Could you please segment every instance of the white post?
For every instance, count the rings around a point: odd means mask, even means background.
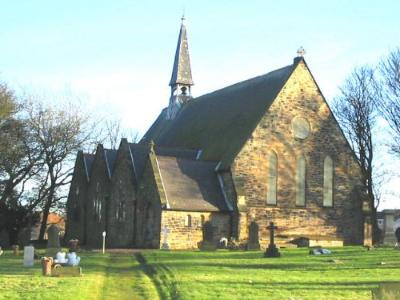
[[[103,245],[102,252],[104,255],[105,251],[105,241],[106,233],[104,230],[102,234],[103,238]]]

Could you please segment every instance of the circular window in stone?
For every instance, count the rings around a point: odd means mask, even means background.
[[[308,137],[310,132],[310,125],[308,121],[304,118],[300,117],[295,117],[292,121],[292,128],[293,134],[295,138],[304,139]]]

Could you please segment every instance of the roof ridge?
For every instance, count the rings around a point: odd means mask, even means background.
[[[292,68],[295,66],[292,64],[281,68],[273,70],[267,73],[263,74],[250,78],[244,80],[239,82],[234,83],[230,85],[224,87],[205,94],[199,96],[192,99],[193,100],[187,103],[191,103],[197,100],[206,96],[210,96],[217,93],[222,92],[228,89],[230,90],[233,88],[240,87],[245,84],[251,82],[255,81],[255,80],[264,78],[271,75],[273,73],[280,71],[282,71],[288,68]]]

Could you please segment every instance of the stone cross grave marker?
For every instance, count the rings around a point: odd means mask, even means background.
[[[163,242],[161,248],[163,250],[169,250],[170,248],[169,244],[168,243],[168,238],[170,231],[170,229],[168,227],[164,226],[162,230],[163,238]]]
[[[201,250],[215,250],[216,248],[216,246],[214,242],[214,229],[211,223],[211,222],[208,221],[203,224],[203,240],[201,246]]]
[[[270,222],[269,226],[267,228],[270,232],[270,242],[267,249],[264,255],[266,257],[280,257],[281,254],[280,253],[274,242],[274,238],[275,230],[279,228],[275,226],[273,222]]]
[[[34,247],[32,246],[25,246],[24,249],[24,259],[23,263],[25,267],[30,267],[34,265]]]
[[[259,228],[258,224],[254,221],[250,223],[249,230],[249,237],[247,246],[247,250],[258,250],[260,249],[259,238]]]

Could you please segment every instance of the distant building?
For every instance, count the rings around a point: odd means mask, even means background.
[[[107,244],[112,247],[132,247],[159,248],[165,240],[172,249],[197,248],[202,239],[202,227],[205,222],[211,222],[215,244],[221,237],[234,238],[245,244],[249,236],[250,223],[257,222],[261,244],[264,248],[268,242],[268,225],[272,220],[277,226],[277,242],[283,245],[295,239],[304,238],[317,241],[322,245],[360,244],[370,239],[371,230],[369,213],[363,200],[360,168],[350,147],[309,69],[301,51],[291,64],[268,73],[224,88],[196,98],[192,98],[192,80],[186,28],[182,21],[170,84],[171,94],[168,104],[138,144],[132,144],[123,139],[118,150],[109,150],[99,145],[95,154],[78,153],[67,205],[67,234],[69,238],[78,238],[91,247],[101,247],[102,231],[107,231]]]

